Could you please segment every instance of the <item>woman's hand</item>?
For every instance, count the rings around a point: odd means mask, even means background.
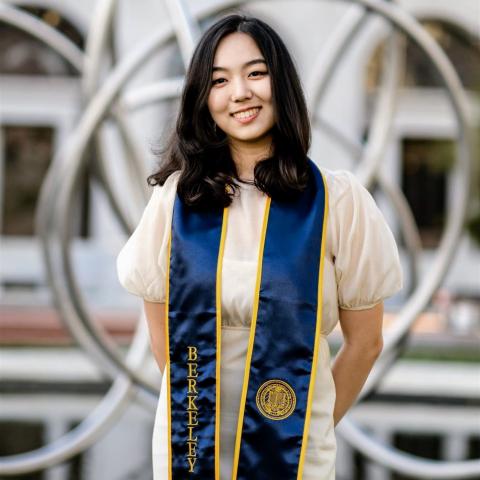
[[[165,317],[165,303],[155,303],[144,300],[144,309],[149,329],[151,350],[162,374],[163,374],[166,362],[165,341],[166,330]]]
[[[332,369],[332,372],[336,390],[336,398],[334,410],[334,426],[338,423],[357,398],[371,370],[383,347],[382,327],[383,319],[383,301],[371,308],[363,310],[339,310],[340,314],[339,319],[344,338],[344,343],[336,356]]]

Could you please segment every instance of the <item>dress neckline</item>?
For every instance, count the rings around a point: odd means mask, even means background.
[[[239,178],[236,184],[242,190],[257,190],[257,188],[255,184],[254,185],[254,180],[249,179],[245,179]]]

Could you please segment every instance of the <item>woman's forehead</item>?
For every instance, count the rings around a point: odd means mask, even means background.
[[[255,41],[250,35],[240,32],[235,32],[224,37],[219,43],[216,50],[214,58],[214,70],[228,70],[238,68],[244,68],[264,60],[262,55]]]

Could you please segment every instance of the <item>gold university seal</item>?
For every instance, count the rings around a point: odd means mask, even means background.
[[[265,417],[275,420],[281,420],[287,418],[294,411],[296,403],[296,396],[292,387],[284,381],[277,379],[273,379],[267,381],[260,386],[256,395],[256,403],[259,410]]]

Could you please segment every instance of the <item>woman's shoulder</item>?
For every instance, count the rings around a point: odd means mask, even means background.
[[[150,197],[144,209],[143,216],[148,217],[155,218],[159,216],[161,217],[166,215],[168,216],[173,208],[174,201],[176,193],[179,175],[180,171],[175,171],[169,175],[163,184],[158,183],[153,185],[150,191]]]
[[[180,169],[170,174],[166,179],[163,184],[163,185],[158,183],[153,186],[151,193],[151,202],[156,203],[163,203],[169,200],[173,201],[175,196],[180,175]]]
[[[172,172],[166,179],[163,185],[157,184],[153,187],[154,191],[163,191],[165,192],[176,191],[177,186],[180,176],[181,171],[179,170],[175,170],[177,171]]]
[[[367,190],[361,184],[355,175],[347,169],[340,169],[334,170],[321,167],[320,170],[324,176],[328,191],[329,201],[330,208],[342,200],[347,201],[349,197],[350,199],[360,190]]]

